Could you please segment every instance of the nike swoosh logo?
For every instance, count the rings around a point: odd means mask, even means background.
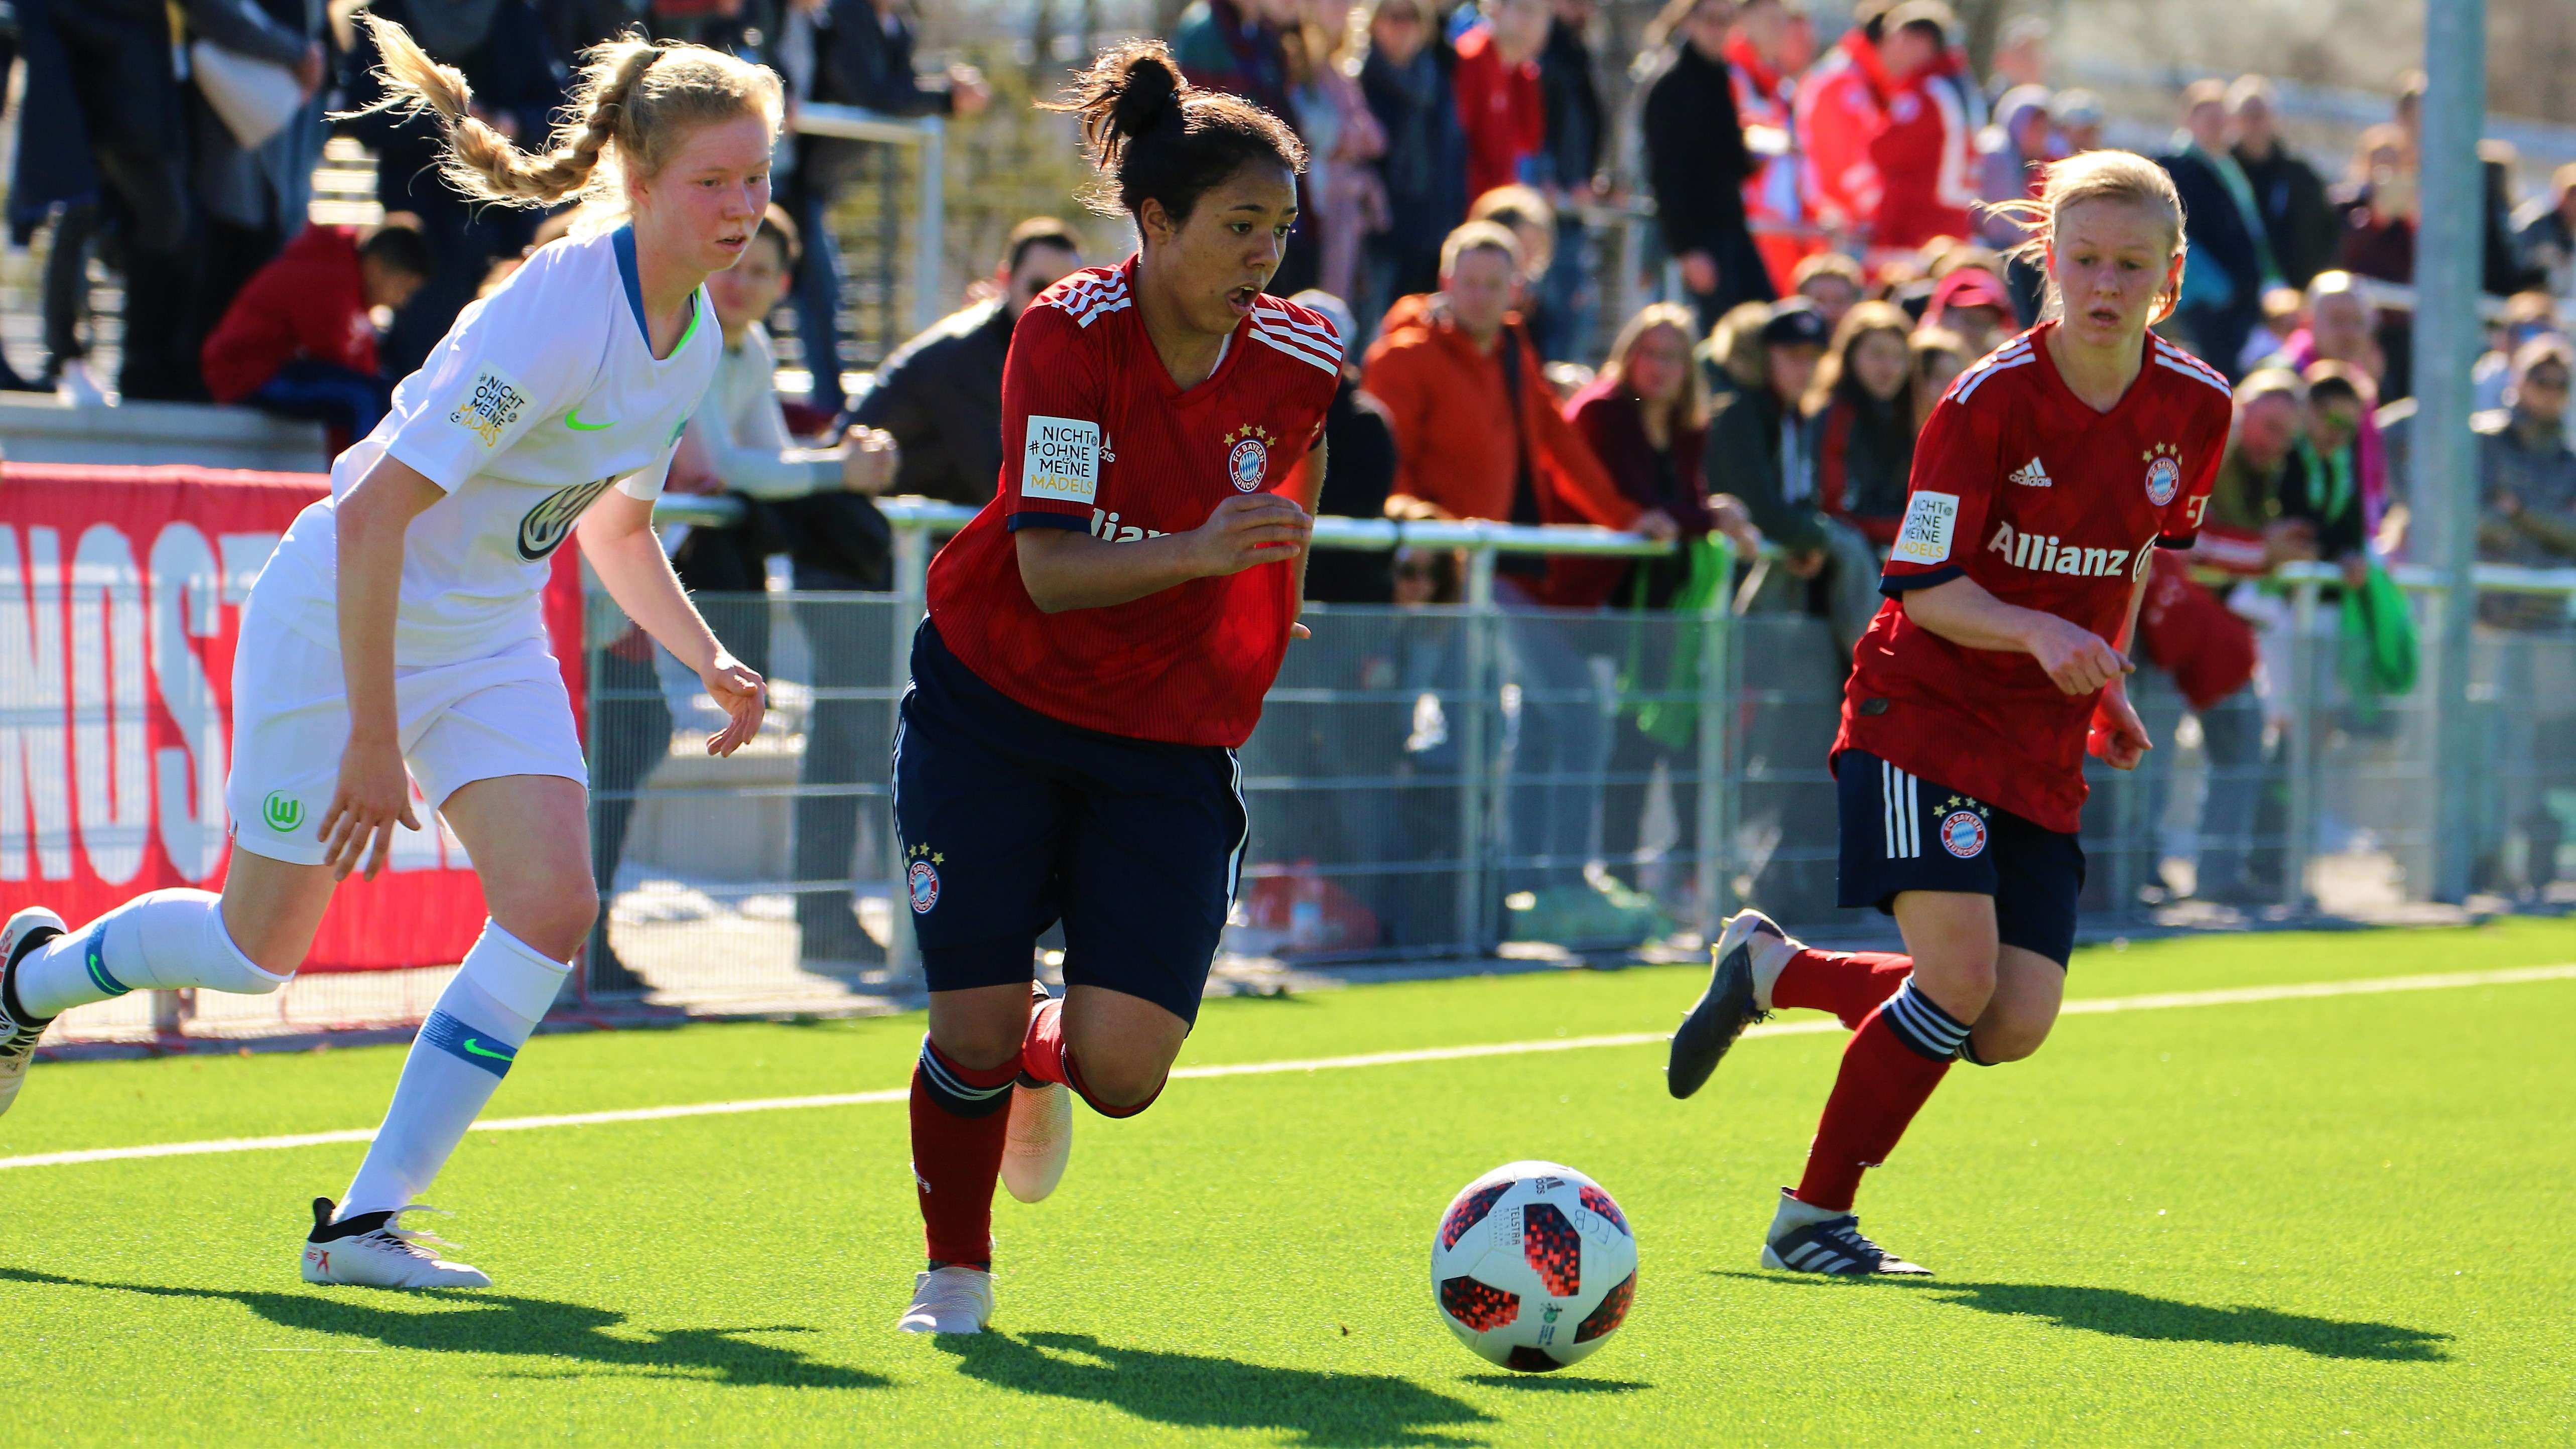
[[[579,419],[577,407],[568,413],[564,421],[568,428],[578,431],[596,431],[605,429],[615,425],[615,420],[597,423],[585,423]]]
[[[513,1053],[506,1051],[493,1051],[483,1046],[476,1038],[468,1037],[460,1044],[468,1054],[506,1061],[513,1059]]]

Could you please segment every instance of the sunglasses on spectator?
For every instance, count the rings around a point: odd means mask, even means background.
[[[2563,393],[2569,390],[2570,378],[2564,373],[2535,371],[2526,376],[2521,385],[2522,390]]]

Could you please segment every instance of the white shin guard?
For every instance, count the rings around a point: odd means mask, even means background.
[[[391,1106],[336,1214],[338,1218],[405,1207],[419,1202],[495,1090],[561,988],[569,967],[543,955],[488,920],[486,927],[430,1013],[407,1056]]]
[[[220,897],[207,891],[179,888],[149,892],[119,906],[86,927],[53,940],[20,963],[19,999],[31,1016],[50,1017],[67,1008],[120,996],[134,990],[197,988],[240,994],[271,994],[293,976],[265,971],[240,952],[222,922]]]

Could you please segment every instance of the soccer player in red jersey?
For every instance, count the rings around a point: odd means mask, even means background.
[[[895,812],[931,1006],[911,1099],[912,1147],[930,1262],[898,1327],[911,1332],[978,1333],[992,1316],[990,1209],[997,1175],[1024,1202],[1052,1191],[1069,1155],[1072,1093],[1113,1119],[1136,1115],[1154,1101],[1191,1026],[1237,882],[1247,824],[1233,749],[1250,734],[1297,623],[1310,517],[1279,489],[1301,456],[1323,473],[1322,424],[1340,377],[1341,341],[1321,315],[1264,294],[1295,219],[1304,148],[1280,120],[1239,98],[1188,88],[1159,42],[1106,50],[1060,108],[1077,114],[1101,179],[1096,207],[1131,218],[1142,244],[1122,265],[1076,271],[1039,296],[1017,322],[1003,378],[1003,466],[996,497],[934,560],[895,743]],[[1033,988],[1036,937],[1061,919],[1066,942],[1064,999]]]
[[[2152,744],[2125,691],[2131,641],[2154,550],[2192,544],[2230,426],[2230,389],[2220,373],[2147,331],[2173,308],[2184,266],[2180,205],[2163,170],[2130,153],[2095,151],[2051,166],[2042,197],[2022,212],[2050,281],[2049,316],[1960,375],[1934,410],[1916,450],[1907,511],[1881,586],[1887,600],[1859,645],[1832,758],[1841,802],[1840,904],[1893,914],[1907,954],[1830,954],[1803,947],[1754,910],[1732,917],[1715,947],[1711,984],[1673,1039],[1667,1086],[1677,1098],[1696,1091],[1746,1024],[1778,1006],[1828,1009],[1854,1029],[1799,1185],[1783,1191],[1763,1252],[1764,1266],[1830,1274],[1927,1272],[1863,1238],[1851,1209],[1864,1169],[1882,1163],[1955,1059],[1990,1066],[2036,1052],[2058,1015],[2086,863],[2077,838],[2086,753],[2131,770]]]

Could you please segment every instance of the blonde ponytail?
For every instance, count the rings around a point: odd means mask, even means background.
[[[536,209],[576,196],[607,217],[623,216],[626,172],[650,177],[697,127],[750,114],[763,116],[774,138],[783,116],[782,89],[775,73],[708,47],[650,41],[632,33],[588,49],[574,91],[544,155],[531,154],[470,112],[473,97],[463,73],[430,57],[401,25],[369,12],[361,18],[379,51],[383,100],[349,115],[430,113],[446,133],[440,173],[458,192],[475,201]]]

